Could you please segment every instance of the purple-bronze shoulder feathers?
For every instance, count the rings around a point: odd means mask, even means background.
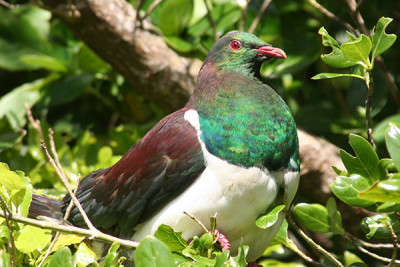
[[[184,119],[184,115],[188,108],[184,108],[169,115],[158,123],[113,166],[93,172],[83,179],[77,193],[77,197],[94,225],[98,228],[116,235],[128,235],[134,232],[134,227],[149,218],[170,201],[184,191],[199,175],[205,168],[202,152],[195,129]],[[84,226],[83,218],[75,207],[71,213],[69,220],[79,226]],[[63,201],[64,205],[63,212],[71,199],[68,195]]]

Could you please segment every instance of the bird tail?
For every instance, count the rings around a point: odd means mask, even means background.
[[[35,194],[32,195],[32,200],[31,204],[29,208],[29,216],[36,218],[41,217],[47,217],[59,220],[61,220],[63,216],[61,210],[62,204],[60,201],[56,200],[43,196]]]

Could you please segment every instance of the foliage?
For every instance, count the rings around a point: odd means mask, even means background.
[[[384,56],[388,68],[398,78],[399,49],[389,49],[392,45],[396,46],[396,35],[385,32],[399,32],[390,18],[381,16],[397,17],[395,1],[372,0],[358,7],[368,25],[375,25],[371,35],[345,32],[341,25],[327,19],[308,1],[287,0],[272,2],[261,18],[254,33],[266,41],[285,50],[289,56],[285,62],[270,62],[262,67],[262,74],[284,97],[294,114],[299,127],[325,138],[343,148],[340,153],[347,171],[335,168],[338,176],[330,187],[338,199],[349,205],[367,209],[376,214],[363,220],[360,227],[365,231],[367,238],[389,238],[389,243],[399,233],[400,191],[400,126],[399,103],[384,78],[385,73],[377,71],[376,62],[378,56]],[[8,163],[0,165],[0,194],[12,213],[26,216],[33,189],[59,199],[65,194],[65,189],[40,148],[39,135],[28,121],[25,103],[31,108],[35,117],[41,119],[45,142],[49,143],[48,133],[50,126],[54,131],[54,139],[60,161],[72,184],[91,171],[112,165],[164,114],[160,109],[140,95],[117,73],[88,47],[78,39],[51,13],[33,5],[14,8],[0,8],[0,161]],[[219,35],[243,27],[248,30],[260,11],[263,1],[252,0],[246,8],[246,18],[243,17],[243,1],[209,0],[210,15],[204,0],[164,0],[150,14],[149,20],[161,31],[168,45],[182,55],[203,59],[214,42],[214,31]],[[146,238],[140,245],[135,256],[139,265],[150,266],[162,261],[164,267],[173,264],[204,266],[244,265],[247,249],[243,245],[235,258],[236,252],[222,251],[212,243],[213,237],[208,232],[189,243],[167,226],[161,226],[154,238]],[[43,259],[52,237],[50,231],[8,220],[0,220],[0,266],[9,266],[11,258],[17,266],[36,266]],[[341,215],[333,198],[325,205],[301,203],[293,207],[293,213],[299,223],[310,231],[322,233],[333,240],[339,236],[350,243],[337,257],[346,265],[364,263],[369,265],[356,248],[361,245],[343,227]],[[61,236],[45,263],[49,266],[86,266],[98,259],[79,236]],[[297,253],[299,249],[287,235],[288,225],[285,221],[271,248],[259,262],[263,264],[285,264],[278,260],[289,253],[282,245]],[[362,137],[366,137],[364,100],[374,80],[370,120],[373,130],[376,150]],[[123,266],[123,259],[118,257],[119,245],[113,244],[103,262],[104,266]],[[267,228],[283,210],[280,206],[260,217],[256,223],[261,228]],[[348,10],[335,2],[321,1],[340,18],[349,21]],[[154,1],[142,1],[142,14]],[[312,75],[314,79],[339,78],[319,81],[310,81]],[[322,36],[322,49],[317,33]],[[287,265],[300,265],[295,260]],[[36,239],[32,243],[29,237],[34,235]],[[324,46],[331,51],[325,55]],[[211,27],[210,16],[216,28]],[[353,150],[355,157],[347,152]],[[135,7],[138,1],[131,1]]]

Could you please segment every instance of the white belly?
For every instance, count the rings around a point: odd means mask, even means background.
[[[182,236],[186,239],[190,239],[195,235],[199,236],[204,233],[201,227],[189,217],[183,213],[185,211],[199,219],[206,227],[210,230],[210,217],[217,214],[217,229],[227,237],[231,245],[231,253],[236,254],[242,237],[245,245],[250,245],[248,260],[254,260],[262,254],[279,229],[283,219],[282,214],[276,224],[265,230],[258,228],[255,224],[256,219],[265,212],[274,201],[280,187],[285,188],[285,204],[289,205],[293,198],[298,186],[298,173],[291,172],[269,173],[256,167],[248,168],[239,167],[228,163],[210,154],[202,143],[206,167],[202,175],[186,190],[180,195],[169,203],[160,211],[145,222],[137,226],[132,240],[139,241],[147,235],[153,235],[160,224],[165,224],[170,226],[176,231],[182,232]],[[199,132],[197,112],[190,110],[187,119]]]

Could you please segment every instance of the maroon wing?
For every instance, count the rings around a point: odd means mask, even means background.
[[[114,165],[109,168],[96,171],[90,174],[83,179],[76,195],[94,226],[116,235],[123,235],[131,233],[136,225],[146,220],[163,207],[171,200],[184,191],[199,175],[205,169],[203,155],[198,139],[196,131],[183,117],[188,108],[184,108],[166,117],[158,123]],[[69,219],[73,224],[84,227],[83,219],[76,207],[71,212]],[[68,195],[63,201],[63,212],[71,199]]]

